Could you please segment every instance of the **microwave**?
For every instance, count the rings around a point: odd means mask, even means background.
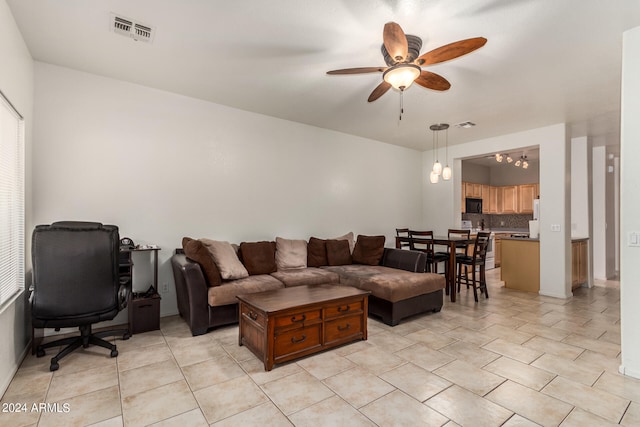
[[[476,198],[466,198],[465,201],[465,212],[468,213],[482,213],[482,199]]]

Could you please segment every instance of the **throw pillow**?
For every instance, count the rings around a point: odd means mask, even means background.
[[[218,286],[223,282],[219,271],[211,254],[201,241],[185,237],[183,240],[183,248],[187,257],[198,263],[203,271],[207,284],[211,287]]]
[[[368,265],[378,265],[382,257],[384,251],[385,235],[377,236],[370,236],[358,235],[353,254],[353,263]]]
[[[327,257],[328,265],[333,266],[345,265],[352,264],[352,259],[349,247],[349,242],[343,238],[338,240],[334,239],[334,240],[326,240]]]
[[[307,265],[310,267],[319,267],[328,265],[327,256],[326,244],[326,240],[313,237],[312,236],[309,240],[307,247]]]
[[[334,238],[333,240],[347,240],[349,244],[349,249],[351,254],[352,253],[354,249],[355,245],[354,234],[353,232],[350,232],[346,234],[345,235]]]
[[[269,274],[277,271],[275,259],[276,247],[276,243],[269,241],[263,241],[259,242],[244,242],[240,244],[239,251],[239,256],[250,275]]]
[[[295,269],[306,268],[307,266],[307,242],[304,240],[295,240],[276,237],[276,256],[275,254],[277,270]]]
[[[242,264],[238,258],[236,251],[230,243],[225,241],[216,241],[209,239],[200,239],[204,245],[210,252],[220,272],[222,279],[229,280],[244,278],[249,276],[247,269]]]

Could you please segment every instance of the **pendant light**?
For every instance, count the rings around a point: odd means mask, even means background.
[[[435,171],[436,154],[435,137],[435,131],[433,136],[432,134],[432,150],[434,162],[434,165],[430,173],[429,179],[431,184],[437,184],[439,181],[439,176]]]
[[[445,129],[445,165],[446,165],[442,172],[442,178],[446,181],[451,179],[452,175],[452,171],[448,164],[448,129],[449,125],[447,124],[443,124],[440,126],[446,126]]]
[[[434,124],[430,126],[430,131],[431,129],[433,133],[434,149],[434,163],[430,178],[431,183],[435,183],[439,182],[439,178],[441,175],[443,180],[447,180],[451,179],[452,174],[451,169],[448,165],[448,131],[447,131],[445,143],[446,143],[446,166],[443,170],[441,163],[437,159],[438,144],[437,144],[439,136],[438,137],[438,132],[449,129],[449,125],[445,123],[441,124]]]
[[[433,131],[433,138],[435,142],[435,149],[434,153],[435,161],[433,165],[432,172],[439,176],[440,176],[442,172],[442,166],[439,161],[438,158],[438,136],[436,132],[436,131],[440,129],[434,129],[434,126],[440,126],[438,125],[433,125],[429,128]]]

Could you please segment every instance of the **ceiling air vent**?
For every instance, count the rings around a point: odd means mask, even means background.
[[[155,32],[153,28],[147,25],[136,22],[128,18],[111,14],[111,31],[118,34],[131,38],[137,41],[152,42],[154,37]]]
[[[455,127],[460,128],[470,128],[476,126],[476,124],[470,121],[464,121],[466,122],[462,122],[455,125]]]

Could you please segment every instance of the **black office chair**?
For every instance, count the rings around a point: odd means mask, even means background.
[[[38,358],[44,356],[46,347],[67,346],[51,359],[50,370],[55,372],[59,367],[58,361],[82,345],[86,349],[91,343],[111,350],[110,357],[118,356],[117,346],[102,339],[102,337],[122,334],[124,340],[130,337],[128,330],[115,330],[92,333],[92,324],[113,319],[127,305],[130,289],[130,283],[126,282],[121,283],[119,276],[119,234],[116,226],[90,222],[72,222],[68,221],[36,226],[32,238],[33,290],[31,309],[32,329],[35,341],[35,328],[56,328],[79,327],[80,336],[65,338],[39,345],[35,349]]]

